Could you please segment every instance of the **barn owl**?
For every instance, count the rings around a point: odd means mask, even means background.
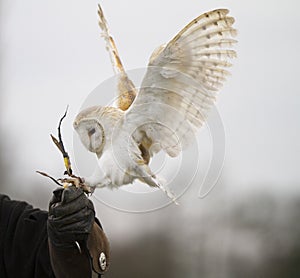
[[[176,203],[176,198],[169,188],[158,179],[148,166],[152,157],[161,150],[171,157],[176,157],[188,146],[195,132],[202,126],[206,119],[210,108],[214,105],[218,91],[225,79],[229,74],[227,68],[231,66],[230,59],[236,57],[236,53],[233,48],[236,43],[236,30],[232,27],[235,19],[228,15],[229,11],[225,9],[212,10],[197,17],[182,29],[172,40],[156,49],[151,56],[146,72],[139,91],[127,75],[124,69],[114,41],[110,34],[101,8],[99,5],[99,24],[116,73],[118,73],[118,98],[114,107],[93,106],[83,110],[77,115],[73,125],[86,149],[97,155],[102,169],[102,173],[97,173],[92,177],[84,179],[85,184],[93,188],[106,186],[115,188],[132,183],[137,179],[150,186],[159,188]]]

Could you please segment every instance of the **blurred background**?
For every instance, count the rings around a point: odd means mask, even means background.
[[[295,0],[276,2],[268,0],[239,1],[171,1],[103,0],[102,5],[125,66],[128,70],[144,67],[153,50],[170,39],[193,18],[206,11],[221,7],[229,8],[236,19],[236,27],[239,31],[237,48],[238,56],[231,71],[233,75],[226,83],[220,95],[217,106],[225,128],[226,140],[226,155],[221,176],[213,190],[204,198],[199,198],[199,187],[205,165],[201,164],[191,185],[180,199],[180,206],[172,205],[147,213],[133,213],[117,210],[94,199],[97,213],[111,242],[112,258],[111,269],[105,277],[175,277],[300,277],[300,125],[300,97],[298,85],[300,49],[298,14],[299,2]],[[61,157],[50,140],[49,133],[55,133],[58,121],[68,104],[69,114],[63,125],[64,139],[71,153],[73,141],[72,121],[90,92],[113,75],[109,58],[97,24],[97,1],[77,2],[72,1],[0,0],[0,60],[0,102],[0,125],[1,135],[0,148],[1,192],[15,199],[24,200],[45,210],[55,185],[34,172],[41,169],[57,177],[61,176],[63,167]],[[206,149],[205,132],[200,132],[198,140],[201,149]],[[203,151],[203,157],[210,155]]]

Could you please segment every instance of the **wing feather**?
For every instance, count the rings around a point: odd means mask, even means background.
[[[138,94],[133,104],[125,114],[124,128],[131,129],[134,140],[149,152],[150,156],[162,149],[171,156],[177,156],[183,148],[187,146],[195,131],[203,125],[210,109],[215,102],[217,96],[217,92],[224,82],[229,74],[227,68],[231,66],[230,60],[236,57],[236,52],[232,47],[238,42],[233,38],[237,32],[233,27],[235,18],[228,16],[228,9],[219,9],[202,14],[187,25],[167,44],[154,51],[150,59],[147,71]]]
[[[114,40],[112,36],[110,35],[107,22],[100,4],[98,4],[99,26],[102,31],[102,35],[105,40],[106,44],[106,48],[109,53],[111,61],[114,71],[118,77],[118,83],[117,88],[118,90],[117,107],[123,110],[127,110],[133,102],[135,97],[136,97],[137,91],[134,84],[129,78],[124,68]]]

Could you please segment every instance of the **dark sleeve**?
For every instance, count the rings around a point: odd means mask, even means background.
[[[44,277],[55,277],[52,270],[49,255],[47,229],[46,223],[48,217],[48,213],[34,208],[25,202],[10,200],[7,196],[0,194],[0,278],[13,277],[31,278]]]

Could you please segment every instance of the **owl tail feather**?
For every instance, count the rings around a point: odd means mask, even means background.
[[[157,181],[157,187],[158,187],[173,201],[176,205],[180,205],[179,204],[176,200],[176,197],[173,192],[169,189],[167,185],[162,183],[159,181]]]
[[[166,184],[166,181],[160,177],[161,178],[159,178],[152,173],[150,169],[147,165],[143,165],[142,170],[142,177],[140,178],[139,179],[147,184],[152,187],[157,187],[161,190],[177,205],[179,205],[179,204],[176,199],[176,197],[172,191],[170,190]]]

